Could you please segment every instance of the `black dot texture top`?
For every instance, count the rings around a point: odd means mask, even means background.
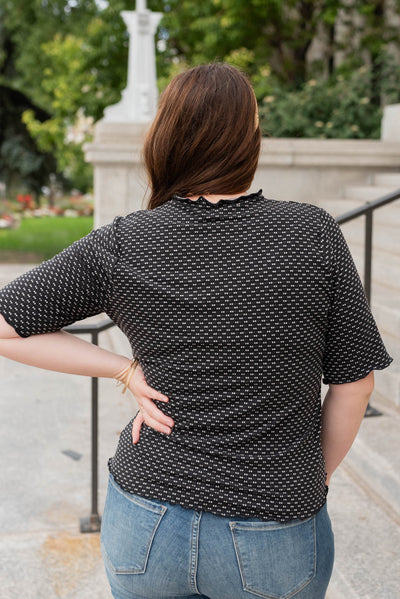
[[[0,312],[22,337],[54,331],[85,317],[105,312],[130,340],[133,356],[139,359],[148,384],[169,397],[169,403],[155,403],[176,422],[169,436],[144,424],[137,445],[131,441],[132,419],[123,430],[114,456],[108,460],[109,470],[125,491],[226,517],[247,517],[283,521],[311,516],[325,504],[327,492],[325,466],[320,443],[321,419],[321,382],[339,384],[359,380],[373,370],[386,368],[393,360],[386,351],[343,234],[335,219],[323,209],[307,203],[266,199],[260,192],[212,203],[203,197],[193,200],[175,195],[158,208],[133,212],[95,230],[7,285],[0,292]]]

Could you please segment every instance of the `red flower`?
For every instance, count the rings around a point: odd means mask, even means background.
[[[22,204],[24,204],[27,208],[27,206],[32,205],[32,196],[29,194],[24,195],[22,194],[18,194],[17,197],[17,201]]]

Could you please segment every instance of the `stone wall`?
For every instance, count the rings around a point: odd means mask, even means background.
[[[325,199],[341,197],[343,188],[348,184],[368,183],[374,172],[400,172],[400,105],[386,107],[381,140],[332,140],[264,138],[259,164],[251,191],[257,191],[262,188],[265,196],[273,199],[303,201],[318,204]],[[95,227],[108,223],[117,215],[123,215],[133,211],[145,208],[147,183],[141,160],[141,152],[145,128],[136,124],[107,123],[100,121],[96,126],[95,141],[85,147],[86,159],[94,164]]]

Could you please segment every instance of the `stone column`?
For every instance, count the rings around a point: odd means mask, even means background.
[[[146,177],[141,158],[141,154],[144,136],[147,126],[133,123],[108,123],[100,120],[95,127],[95,138],[93,142],[85,145],[85,154],[86,160],[94,165],[94,191],[95,203],[94,224],[95,228],[108,223],[117,215],[125,215],[131,212],[145,207],[145,196],[147,185]]]
[[[145,207],[145,195],[147,183],[141,159],[141,152],[145,133],[156,112],[158,96],[155,61],[154,35],[163,13],[154,13],[147,9],[145,0],[136,0],[136,11],[123,11],[122,16],[127,26],[130,37],[128,67],[127,87],[123,90],[121,101],[105,109],[104,118],[95,125],[94,142],[85,145],[85,159],[94,165],[95,227],[108,223],[117,215],[123,215]]]

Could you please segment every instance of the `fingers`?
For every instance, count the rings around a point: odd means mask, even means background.
[[[171,428],[168,426],[162,424],[157,420],[151,416],[148,415],[144,416],[140,411],[135,418],[132,425],[132,440],[135,445],[138,442],[142,425],[144,423],[149,426],[155,430],[169,435],[171,432]]]
[[[168,435],[171,434],[171,427],[164,424],[160,423],[160,421],[154,418],[147,415],[145,415],[144,420],[145,424],[150,427],[157,431]]]
[[[140,412],[133,421],[132,430],[132,440],[135,445],[138,442],[142,425],[144,423],[155,430],[169,435],[174,424],[174,420],[162,412],[153,401],[156,400],[166,403],[170,400],[166,395],[154,389],[148,385],[141,370],[137,367],[131,380],[129,387],[136,399],[139,406]]]
[[[140,410],[133,422],[132,429],[132,440],[135,445],[138,442],[142,425],[144,423],[155,430],[168,435],[171,433],[171,429],[174,425],[174,420],[162,412],[154,403],[152,399],[144,397],[142,397],[139,403],[140,407]]]
[[[144,395],[150,399],[153,400],[158,400],[162,401],[166,403],[169,401],[169,398],[161,393],[152,388],[146,384],[146,388],[143,391]]]
[[[135,418],[133,422],[132,429],[132,440],[135,445],[138,442],[140,434],[141,427],[144,421],[143,415],[142,415],[140,411]]]
[[[140,407],[143,412],[145,416],[145,421],[148,425],[148,419],[152,419],[160,424],[169,427],[173,427],[174,423],[173,419],[162,412],[150,398],[143,397],[140,403]]]
[[[147,397],[150,399],[154,399],[165,402],[165,403],[169,401],[169,397],[149,386],[146,381],[142,371],[139,369],[139,365],[135,370],[134,374],[129,384],[129,388],[135,397],[142,396]]]

